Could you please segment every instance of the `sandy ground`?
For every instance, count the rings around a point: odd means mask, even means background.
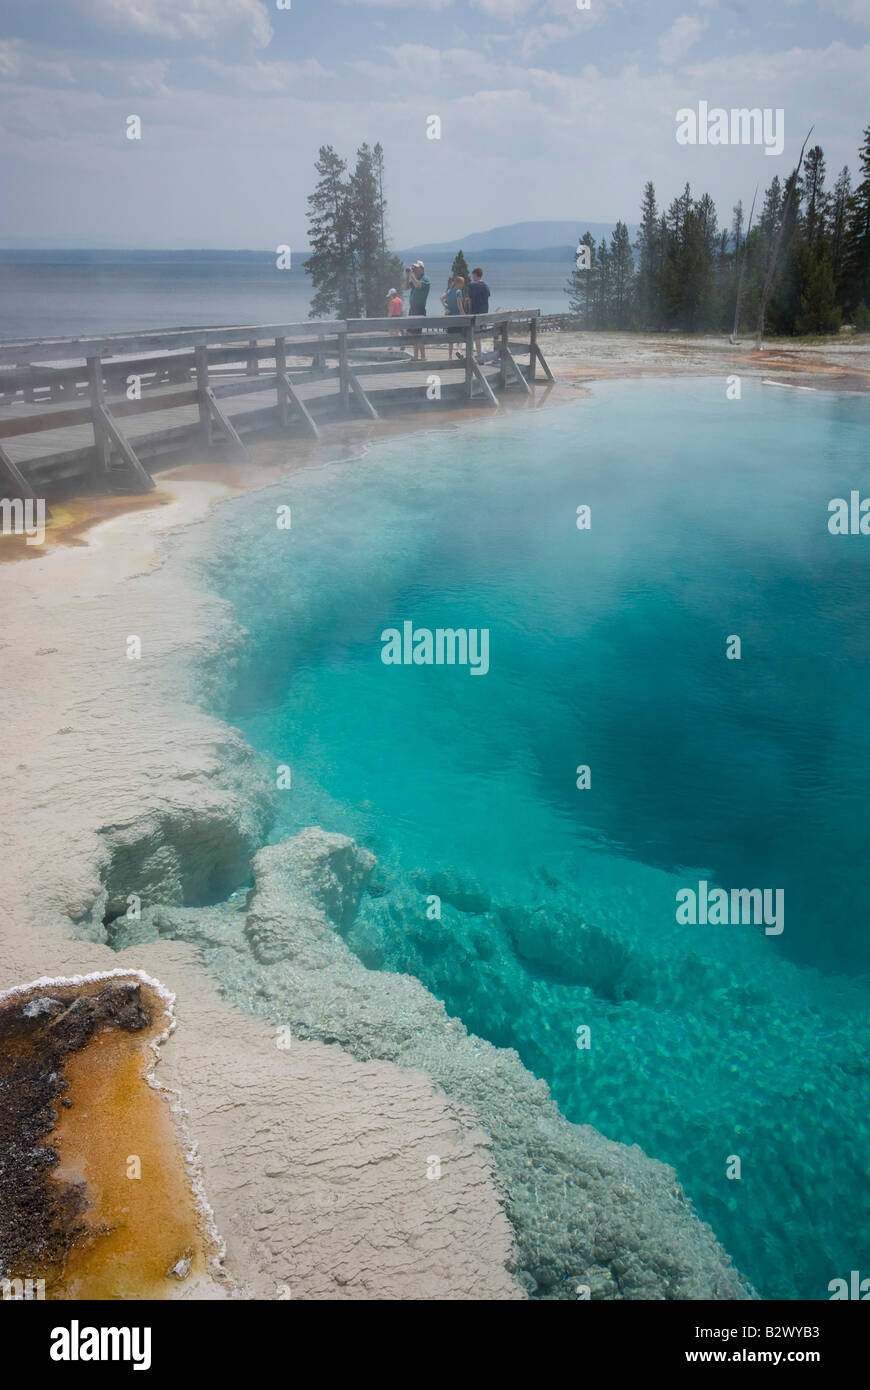
[[[865,335],[860,337],[841,335],[831,339],[808,340],[768,340],[762,351],[755,351],[753,340],[745,337],[732,345],[725,338],[613,333],[553,333],[540,333],[540,345],[562,387],[596,378],[678,374],[739,375],[767,378],[787,384],[829,389],[867,391],[870,387],[870,339]]]
[[[118,954],[101,943],[98,923],[105,865],[131,835],[162,848],[174,826],[182,848],[185,825],[218,837],[236,834],[239,854],[256,847],[261,828],[243,791],[250,755],[236,734],[191,706],[188,691],[165,688],[169,658],[222,641],[228,614],[214,597],[173,593],[160,560],[165,535],[197,522],[214,503],[318,460],[346,457],[374,439],[434,423],[428,416],[374,425],[336,425],[323,451],[272,441],[256,446],[251,467],[210,461],[161,474],[159,492],[144,501],[80,499],[57,508],[43,548],[1,540],[0,609],[0,662],[4,737],[0,751],[0,991],[46,975],[67,976],[126,967],[146,970],[176,996],[177,1029],[163,1047],[158,1079],[181,1096],[190,1138],[199,1148],[205,1192],[226,1247],[226,1280],[179,1294],[273,1298],[521,1298],[524,1294],[512,1276],[513,1239],[496,1186],[486,1136],[422,1074],[381,1062],[362,1063],[315,1041],[282,1046],[267,1025],[224,1002],[192,946],[169,940]],[[760,355],[744,344],[607,334],[543,334],[540,342],[558,380],[554,388],[538,387],[532,407],[568,402],[594,378],[672,373],[749,374],[793,385],[866,391],[870,378],[870,343],[772,344]],[[454,428],[466,412],[444,411],[435,427]],[[143,659],[127,660],[129,636],[141,638]],[[438,1154],[445,1177],[427,1178],[429,1156]],[[530,408],[524,399],[504,408]]]

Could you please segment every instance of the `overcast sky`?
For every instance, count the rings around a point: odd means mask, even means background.
[[[296,0],[284,11],[273,0],[0,0],[0,244],[14,246],[295,248],[306,246],[306,203],[318,147],[327,142],[349,157],[363,139],[385,145],[393,245],[454,239],[491,226],[525,220],[636,221],[643,182],[652,177],[662,201],[669,201],[689,179],[695,192],[710,191],[726,221],[738,196],[748,205],[756,182],[789,173],[810,123],[827,156],[830,183],[845,162],[855,170],[860,133],[870,120],[870,0],[592,0],[589,11],[578,11],[576,0]],[[786,148],[778,159],[757,148],[677,145],[675,112],[704,100],[713,105],[784,108]],[[126,139],[126,118],[141,116],[142,141]],[[442,119],[442,139],[426,139],[430,115]]]

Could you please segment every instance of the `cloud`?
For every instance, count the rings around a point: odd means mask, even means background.
[[[40,99],[45,100],[46,89],[75,89],[84,94],[96,93],[105,96],[143,96],[168,95],[166,80],[169,64],[167,59],[130,59],[126,58],[100,59],[80,54],[65,54],[16,40],[0,43],[0,78],[7,81],[6,96],[14,86],[20,90],[39,88],[42,94]]]
[[[481,10],[488,16],[509,22],[522,17],[537,4],[539,0],[471,0],[474,7]]]
[[[672,25],[658,40],[658,51],[660,59],[665,63],[679,61],[698,41],[708,26],[708,22],[695,16],[684,15],[676,19]]]
[[[268,11],[262,0],[74,0],[83,15],[99,26],[118,32],[175,40],[195,40],[210,42],[232,39],[248,41],[256,47],[265,47],[271,41],[272,33]]]
[[[227,89],[256,95],[281,94],[292,90],[307,79],[322,79],[332,76],[316,59],[310,58],[298,63],[284,61],[244,63],[226,63],[215,59],[203,57],[199,61],[200,66],[219,78]]]
[[[19,75],[21,68],[21,52],[20,45],[13,40],[0,41],[0,78],[14,78]]]
[[[819,0],[821,9],[857,24],[870,25],[870,0]]]
[[[453,4],[455,0],[340,0],[344,5],[366,5],[372,7],[396,9],[409,9],[413,8],[434,11],[445,9]]]

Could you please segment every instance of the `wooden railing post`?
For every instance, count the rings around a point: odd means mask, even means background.
[[[212,441],[211,414],[209,407],[207,394],[209,385],[208,345],[200,345],[194,347],[194,353],[198,402],[200,433],[204,442],[209,446]]]
[[[465,330],[465,392],[469,400],[472,399],[474,378],[474,327],[470,323]]]
[[[95,478],[97,482],[103,480],[109,469],[111,453],[111,440],[100,407],[105,405],[101,355],[86,357],[88,386],[95,446]]]
[[[341,407],[344,412],[349,412],[349,392],[350,388],[348,358],[347,353],[347,332],[341,330],[338,334],[339,360],[339,386]]]
[[[528,382],[534,385],[536,378],[537,352],[537,320],[533,317],[530,323],[530,341]]]
[[[277,383],[277,398],[279,419],[282,426],[287,426],[289,418],[289,405],[287,388],[285,376],[286,370],[286,339],[282,337],[275,337],[275,359]]]
[[[259,356],[255,353],[248,356],[246,368],[246,375],[255,376],[259,374]],[[249,349],[258,349],[258,339],[250,339],[248,345]]]
[[[508,324],[505,320],[500,326],[499,364],[498,379],[498,387],[500,391],[505,390],[506,386],[506,377],[507,363],[506,352],[508,348]]]

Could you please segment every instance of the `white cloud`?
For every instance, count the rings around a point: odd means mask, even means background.
[[[0,44],[0,78],[7,78],[7,94],[14,85],[17,89],[38,88],[45,94],[46,89],[76,88],[80,93],[98,93],[104,96],[122,95],[169,95],[165,82],[170,62],[164,58],[143,60],[126,58],[100,59],[80,54],[64,54],[20,41],[13,40]]]
[[[708,26],[708,22],[695,16],[684,15],[676,19],[672,25],[658,40],[658,51],[660,59],[664,62],[675,62],[680,60],[698,41]]]
[[[298,63],[284,61],[244,63],[226,63],[212,58],[200,58],[199,65],[222,80],[228,89],[259,95],[289,92],[306,79],[322,79],[332,76],[316,59],[310,58]]]
[[[357,5],[361,4],[379,8],[404,9],[416,8],[435,11],[447,8],[453,4],[455,0],[341,0],[341,3],[348,5]]]
[[[819,0],[821,9],[857,24],[870,25],[870,0]]]
[[[534,6],[538,3],[538,0],[472,0],[472,4],[489,16],[509,22],[522,17]]]
[[[0,78],[16,78],[21,71],[21,54],[20,45],[13,40],[0,41]]]
[[[80,10],[95,23],[115,31],[176,40],[196,40],[208,42],[230,39],[240,39],[251,42],[256,47],[266,47],[273,36],[268,11],[262,0],[77,0]]]

